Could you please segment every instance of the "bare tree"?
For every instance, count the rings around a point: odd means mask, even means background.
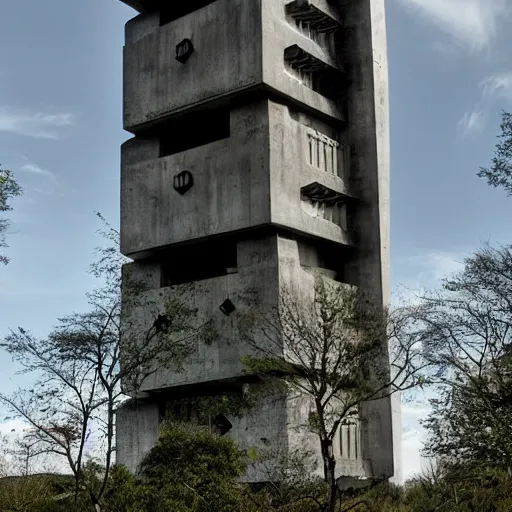
[[[494,187],[503,187],[507,194],[512,197],[512,114],[502,111],[501,132],[498,138],[499,140],[495,147],[495,151],[491,166],[487,168],[482,167],[478,173],[478,176],[487,180],[488,184]]]
[[[316,282],[314,301],[312,305],[289,289],[282,289],[278,308],[270,314],[257,313],[257,306],[247,321],[246,332],[260,331],[260,336],[247,335],[256,355],[244,358],[247,372],[261,376],[271,386],[284,387],[287,393],[309,397],[314,405],[314,412],[309,419],[309,428],[318,436],[323,461],[324,477],[330,489],[326,511],[333,512],[337,500],[336,461],[333,451],[333,441],[341,426],[352,421],[363,403],[387,397],[398,391],[403,391],[425,383],[426,363],[422,357],[421,347],[405,328],[410,316],[399,310],[390,313],[372,303],[361,290],[320,278]],[[391,372],[388,361],[391,352]]]
[[[66,460],[75,478],[77,494],[81,484],[86,453],[86,444],[90,437],[93,423],[99,427],[100,435],[105,444],[102,454],[105,467],[100,487],[93,499],[99,502],[105,490],[115,449],[115,414],[118,407],[126,398],[121,385],[128,387],[131,394],[135,394],[144,380],[163,367],[181,369],[181,363],[192,350],[193,341],[202,329],[193,326],[195,311],[187,307],[177,298],[167,301],[164,314],[159,315],[150,329],[142,332],[130,322],[121,322],[121,306],[134,305],[139,299],[140,284],[125,273],[121,295],[121,272],[124,260],[118,253],[118,233],[110,228],[103,234],[110,243],[98,251],[98,258],[91,268],[91,273],[102,281],[102,286],[88,295],[90,310],[85,313],[76,313],[61,319],[47,338],[38,339],[21,327],[6,337],[2,345],[23,368],[23,372],[35,373],[37,380],[32,389],[19,391],[9,396],[0,393],[0,400],[33,428],[32,439],[36,439],[39,452],[61,456]]]
[[[11,171],[0,168],[0,215],[11,210],[10,200],[15,197],[22,195],[22,189],[15,180]],[[0,218],[0,248],[3,249],[7,247],[5,239],[5,234],[8,228],[9,224],[8,220],[4,218]],[[7,264],[10,260],[4,255],[0,253],[0,263]]]
[[[432,401],[433,413],[426,423],[431,438],[427,447],[430,455],[446,458],[455,462],[483,462],[507,469],[512,469],[512,247],[493,248],[487,245],[465,260],[464,268],[450,279],[446,279],[441,290],[423,297],[421,304],[415,311],[416,338],[426,347],[426,353],[436,371],[433,375],[441,395]]]
[[[7,459],[7,456],[10,449],[10,443],[8,438],[4,435],[0,434],[0,478],[2,478],[9,475],[9,463]]]

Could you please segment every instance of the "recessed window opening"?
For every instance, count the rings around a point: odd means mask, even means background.
[[[298,30],[307,37],[327,48],[332,48],[334,40],[333,36],[341,27],[341,23],[311,3],[300,0],[295,0],[285,5],[285,8],[288,21],[292,24],[294,23]]]
[[[341,282],[346,282],[345,268],[346,264],[349,260],[349,254],[346,248],[333,243],[317,241],[316,242],[304,241],[299,241],[298,245],[299,251],[299,257],[301,266],[322,269],[335,273],[334,280]]]
[[[340,427],[339,432],[339,436],[340,456],[345,459],[358,460],[361,458],[361,428],[359,416],[355,413],[347,417]]]
[[[215,141],[230,137],[230,113],[229,109],[223,108],[193,112],[179,117],[162,125],[160,132],[160,157],[168,156],[211,143]]]
[[[336,101],[340,100],[345,94],[348,84],[348,80],[345,74],[341,70],[334,68],[301,48],[297,45],[293,45],[285,49],[284,55],[284,59],[291,73],[295,75],[300,82],[319,94],[331,100]]]
[[[348,229],[347,217],[348,212],[347,205],[342,195],[331,189],[317,182],[314,182],[301,188],[301,206],[302,210],[312,217],[324,219],[341,227],[346,232]]]
[[[163,0],[163,4],[160,8],[160,26],[165,25],[190,13],[200,9],[216,1],[217,0]]]
[[[166,255],[162,267],[162,279],[161,286],[164,287],[223,276],[237,272],[237,246],[236,241],[229,241],[205,242],[197,244],[175,248]]]
[[[308,130],[307,136],[308,138],[308,164],[326,172],[344,179],[347,173],[346,170],[348,166],[348,152],[347,147],[336,140],[329,137],[315,130]]]
[[[345,81],[342,79],[341,74],[329,69],[328,71],[310,73],[307,79],[307,84],[312,90],[325,97],[334,101],[339,100],[343,95],[345,91]]]

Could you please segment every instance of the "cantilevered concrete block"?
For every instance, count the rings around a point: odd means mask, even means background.
[[[254,348],[268,346],[279,351],[279,343],[268,338],[270,332],[277,336],[274,317],[280,305],[279,297],[284,288],[304,305],[305,311],[313,307],[315,280],[320,276],[333,280],[343,280],[343,252],[336,252],[335,246],[321,250],[311,241],[303,241],[274,234],[236,241],[237,258],[225,264],[232,267],[221,268],[220,260],[217,275],[206,275],[196,261],[182,261],[175,250],[159,255],[160,266],[144,262],[129,264],[125,270],[137,283],[138,297],[124,306],[124,336],[143,339],[159,316],[167,314],[166,306],[174,298],[197,310],[197,314],[190,320],[198,327],[208,324],[208,329],[190,342],[191,354],[181,369],[173,368],[160,368],[143,382],[140,391],[147,391],[244,377],[241,357],[259,352]],[[215,256],[209,244],[195,249],[202,256],[205,265]],[[231,304],[230,308],[221,307],[228,299]],[[257,320],[255,325],[248,324],[248,319]]]
[[[190,12],[180,17],[166,16],[166,7],[153,7],[159,12],[145,12],[127,24],[124,57],[124,127],[128,130],[138,134],[154,122],[185,109],[228,96],[232,99],[251,90],[261,90],[280,95],[337,120],[343,120],[343,108],[339,101],[346,91],[348,83],[343,64],[335,53],[334,34],[341,29],[342,20],[325,0],[298,1],[272,0],[217,0],[196,4],[204,6],[194,9],[191,4]],[[180,59],[179,52],[185,40],[189,49],[186,60]]]
[[[163,145],[160,138],[146,139],[138,137],[127,142],[123,147],[121,209],[121,249],[123,254],[136,258],[173,244],[273,225],[351,246],[350,209],[357,203],[349,188],[349,150],[339,131],[304,114],[300,114],[286,106],[265,100],[246,106],[232,109],[227,113],[229,125],[226,138],[167,156],[161,156]],[[322,195],[311,193],[314,184],[328,193]],[[175,131],[179,132],[181,123],[177,120]]]

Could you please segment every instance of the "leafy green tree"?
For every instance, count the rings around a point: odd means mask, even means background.
[[[498,138],[499,140],[495,148],[495,152],[491,166],[487,168],[483,167],[479,171],[478,176],[486,179],[489,185],[496,187],[503,187],[508,195],[512,197],[512,115],[506,112],[502,112],[501,128],[501,132]]]
[[[0,168],[0,214],[13,210],[9,200],[22,194],[22,189],[15,180],[11,171]],[[4,218],[0,218],[0,249],[4,249],[8,247],[6,243],[5,237],[9,224],[8,220]],[[0,263],[7,264],[9,260],[6,255],[0,254]]]
[[[118,467],[113,472],[111,491],[107,494],[106,505],[107,510],[123,512],[144,512],[150,510],[156,512],[228,512],[257,510],[256,505],[249,498],[249,489],[239,482],[246,469],[245,454],[228,438],[218,436],[204,429],[186,424],[167,423],[163,428],[158,442],[141,463],[137,477],[128,474],[125,469]]]
[[[490,399],[480,383],[474,383],[469,379],[465,382],[461,379],[457,386],[442,389],[440,397],[431,400],[432,412],[424,423],[429,435],[426,447],[427,454],[438,458],[445,459],[461,464],[471,461],[477,461],[498,468],[510,469],[512,461],[512,407],[494,402]]]

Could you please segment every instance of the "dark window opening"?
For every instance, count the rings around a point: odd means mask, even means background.
[[[309,2],[305,2],[302,0],[295,0],[285,5],[286,13],[294,19],[298,28],[302,30],[305,34],[314,39],[317,36],[323,34],[329,35],[338,31],[341,27],[341,23],[320,9]]]
[[[160,8],[160,26],[164,25],[215,2],[217,0],[163,0],[163,4]]]
[[[349,248],[332,243],[321,241],[299,241],[299,252],[300,264],[305,267],[315,268],[321,270],[325,270],[332,274],[332,278],[339,282],[345,283],[349,283],[348,276],[346,270],[346,265],[351,261],[351,251]]]
[[[165,287],[227,275],[237,272],[237,245],[235,241],[225,241],[209,242],[184,246],[175,248],[166,255],[162,265],[162,287]]]
[[[314,91],[323,96],[334,101],[340,101],[344,96],[350,83],[346,74],[342,71],[333,67],[305,51],[296,44],[285,49],[284,60],[302,83]]]
[[[223,108],[193,112],[176,118],[162,126],[160,132],[160,158],[178,153],[197,147],[211,143],[215,141],[230,137],[230,113],[229,109]]]
[[[167,414],[171,416],[175,421],[184,422],[191,422],[194,418],[195,411],[193,411],[192,404],[190,401],[183,401],[168,405]]]
[[[218,435],[223,436],[227,434],[232,428],[233,426],[231,422],[224,415],[220,414],[213,419],[213,426]]]

